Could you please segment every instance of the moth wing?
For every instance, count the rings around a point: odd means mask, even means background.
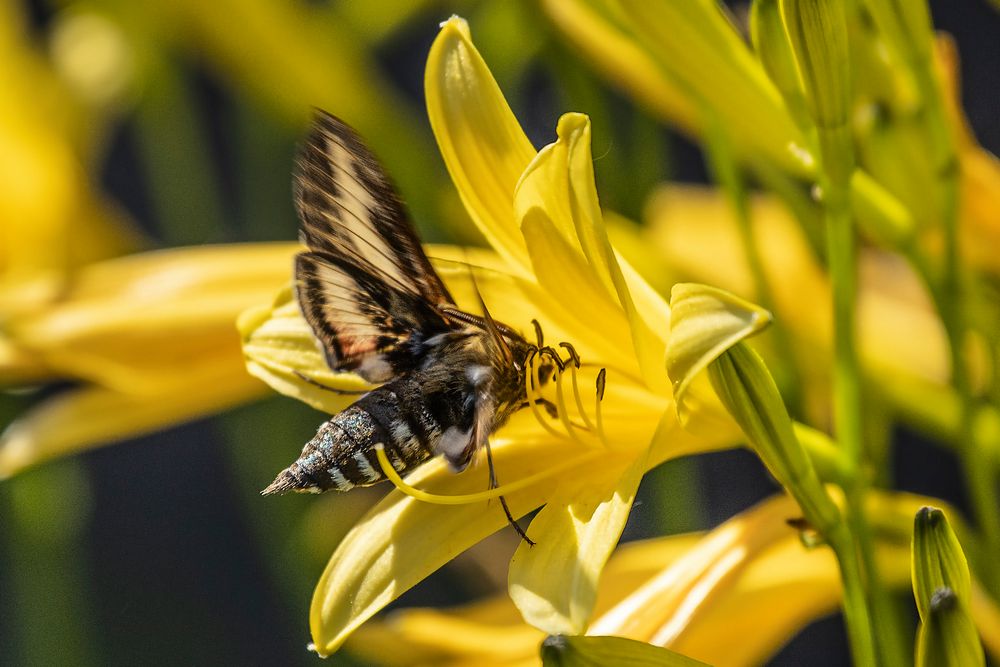
[[[390,180],[375,157],[350,127],[332,115],[317,109],[312,127],[297,158],[293,186],[296,206],[302,225],[301,234],[303,242],[313,251],[337,257],[345,257],[371,274],[383,276],[386,283],[400,290],[420,297],[434,305],[455,303],[423,251],[411,221]]]
[[[418,366],[422,357],[420,341],[449,329],[450,325],[433,306],[418,296],[386,284],[382,275],[372,274],[368,267],[359,266],[347,258],[307,251],[296,256],[297,293],[303,313],[321,343],[328,364],[332,369],[356,372],[369,382],[381,383]]]
[[[297,296],[304,315],[322,345],[329,366],[335,370],[355,371],[370,382],[383,382],[419,364],[419,345],[407,344],[451,328],[440,308],[453,307],[455,303],[424,253],[408,215],[386,173],[358,136],[341,120],[318,110],[311,130],[298,156],[293,184],[295,203],[302,226],[301,237],[310,250],[296,257]]]

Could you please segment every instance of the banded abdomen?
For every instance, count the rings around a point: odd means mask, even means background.
[[[404,474],[434,455],[448,450],[448,441],[469,433],[474,411],[475,399],[467,384],[449,382],[437,392],[427,390],[438,378],[416,371],[375,389],[319,427],[316,436],[306,444],[299,458],[287,468],[262,493],[266,495],[293,491],[317,493],[328,490],[344,491],[357,486],[367,486],[383,481],[385,477],[376,457],[375,446],[380,443],[397,473]]]

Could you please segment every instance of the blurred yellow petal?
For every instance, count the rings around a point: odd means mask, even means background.
[[[859,341],[865,361],[873,366],[943,382],[949,377],[946,337],[917,278],[902,262],[873,252],[861,255],[861,281],[859,299]],[[662,261],[672,266],[682,279],[712,284],[749,299],[754,297],[753,281],[735,220],[722,195],[706,188],[686,186],[668,186],[659,190],[647,204],[647,218],[651,227],[650,240],[661,253]],[[797,224],[775,199],[762,197],[752,200],[752,217],[757,246],[774,304],[774,316],[812,350],[830,350],[831,332],[829,283]]]
[[[114,208],[91,191],[78,126],[81,114],[76,101],[63,87],[29,38],[31,33],[15,4],[7,3],[0,10],[0,58],[5,64],[0,73],[0,200],[0,311],[4,318],[35,310],[59,294],[64,287],[69,271],[92,261],[119,254],[135,247],[139,236],[127,227]]]
[[[24,386],[33,384],[52,378],[52,373],[37,356],[4,336],[0,334],[0,384],[14,386]]]
[[[428,57],[425,80],[428,115],[448,170],[467,210],[490,244],[516,269],[529,269],[528,256],[514,215],[513,202],[514,189],[524,170],[535,155],[535,151],[507,104],[496,82],[472,42],[467,24],[460,18],[454,17],[444,23]]]
[[[58,456],[67,455],[214,413],[264,395],[266,387],[245,373],[238,360],[220,354],[183,365],[183,373],[172,382],[148,388],[142,393],[130,393],[99,387],[72,389],[48,399],[15,420],[0,436],[0,479],[9,477],[28,467]]]
[[[622,29],[585,0],[543,0],[543,6],[549,17],[573,44],[612,85],[626,89],[644,105],[661,117],[671,119],[692,135],[698,123],[699,112],[682,89],[663,75],[656,62]]]
[[[646,458],[644,454],[625,467],[624,474],[613,470],[598,470],[596,475],[561,479],[547,500],[547,504],[532,521],[527,535],[537,543],[533,546],[522,541],[511,562],[509,573],[510,595],[526,622],[551,634],[581,634],[588,624],[596,597],[599,575],[619,539],[631,509],[639,482],[646,469]]]
[[[5,382],[21,384],[60,378],[86,383],[45,400],[16,420],[0,438],[0,476],[8,476],[40,461],[213,413],[262,395],[265,387],[246,373],[234,322],[240,311],[260,301],[288,280],[293,244],[248,244],[240,246],[209,246],[140,254],[88,265],[76,273],[61,298],[10,319],[0,350],[0,367],[5,367]]]
[[[55,374],[89,381],[126,394],[161,391],[161,386],[179,377],[178,368],[201,359],[225,356],[239,367],[239,338],[232,325],[238,313],[261,300],[286,281],[290,270],[292,244],[249,244],[242,246],[210,246],[141,254],[90,265],[79,273],[66,297],[33,315],[20,317],[8,324],[11,339],[41,359]]]
[[[741,152],[761,152],[783,168],[797,174],[806,173],[811,166],[811,157],[804,150],[806,144],[788,113],[781,96],[724,12],[715,2],[708,0],[691,0],[687,2],[626,0],[621,3],[625,20],[633,38],[660,67],[663,77],[688,92],[688,97],[712,108],[739,139]]]
[[[784,522],[799,515],[799,509],[789,497],[779,496],[733,518],[711,532],[696,546],[653,579],[595,621],[587,632],[591,634],[610,634],[661,643],[667,645],[689,625],[706,606],[705,596],[710,592],[714,594],[729,587],[749,560],[777,537],[793,530]]]

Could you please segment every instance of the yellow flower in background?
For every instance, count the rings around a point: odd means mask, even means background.
[[[37,404],[7,427],[0,436],[0,480],[38,462],[210,414],[264,395],[264,386],[246,373],[234,321],[240,312],[270,294],[288,278],[294,244],[247,244],[240,246],[206,246],[137,254],[84,266],[74,276],[59,298],[34,311],[7,320],[0,356],[0,376],[6,386],[68,380],[76,385]]]
[[[644,229],[631,232],[639,237],[632,243],[672,267],[678,278],[714,285],[751,299],[755,297],[755,285],[732,208],[719,190],[698,186],[665,185],[654,192],[646,203]],[[939,321],[916,275],[894,256],[871,249],[861,255],[859,310],[859,342],[867,365],[897,374],[904,373],[938,384],[948,382],[947,341]],[[773,196],[759,195],[751,201],[750,213],[759,254],[777,318],[812,355],[831,350],[830,284],[827,276],[799,226],[788,211]]]
[[[237,315],[286,281],[291,269],[292,244],[201,247],[119,256],[138,248],[141,239],[119,212],[92,187],[90,175],[95,127],[79,122],[85,114],[79,98],[94,92],[91,103],[105,103],[124,83],[111,75],[127,71],[126,54],[107,47],[116,40],[113,25],[90,14],[61,15],[53,45],[54,64],[63,68],[63,81],[26,40],[27,28],[11,3],[0,7],[0,53],[7,64],[0,73],[0,237],[0,388],[28,390],[49,383],[71,383],[70,387],[40,401],[5,427],[0,437],[0,480],[43,461],[213,413],[264,394],[264,386],[246,374],[234,324]]]
[[[472,43],[465,22],[455,18],[444,24],[431,50],[425,75],[429,117],[447,166],[467,210],[493,247],[493,252],[431,247],[428,252],[459,305],[473,306],[477,288],[494,318],[527,332],[538,318],[548,343],[572,342],[584,364],[577,372],[573,364],[551,384],[547,397],[562,406],[558,420],[523,409],[493,439],[493,459],[507,502],[516,517],[544,505],[526,531],[537,546],[522,544],[513,557],[509,574],[509,592],[527,622],[550,633],[578,633],[586,627],[593,607],[598,576],[620,535],[643,472],[667,458],[732,444],[737,436],[731,424],[706,439],[686,434],[678,425],[663,364],[670,316],[666,303],[615,252],[607,238],[594,184],[588,118],[568,113],[559,121],[556,141],[536,153],[513,116],[494,79]],[[459,553],[507,524],[499,505],[481,501],[452,505],[431,504],[394,489],[353,528],[334,554],[315,591],[310,623],[317,652],[326,655],[336,650],[355,629],[399,595]],[[295,372],[322,377],[327,371],[287,289],[272,308],[250,310],[241,320],[249,369],[276,388],[332,411],[343,407],[344,398],[309,390]],[[435,458],[414,472],[406,483],[441,496],[467,494],[487,490],[487,471],[482,467],[456,476],[443,460]],[[603,402],[593,387],[601,369],[607,369]]]
[[[5,64],[0,73],[0,184],[0,357],[12,363],[17,352],[5,342],[2,332],[5,322],[21,313],[39,309],[59,295],[73,271],[89,262],[111,257],[136,248],[139,237],[112,205],[91,190],[86,170],[86,141],[76,124],[77,103],[28,42],[24,17],[16,13],[15,3],[5,3],[0,10],[0,58]]]
[[[799,509],[788,497],[778,496],[761,502],[706,533],[680,535],[621,545],[611,558],[600,579],[594,617],[586,634],[628,637],[666,647],[710,664],[740,666],[762,664],[808,624],[837,610],[842,591],[836,562],[830,550],[821,546],[808,548],[787,521],[799,517]],[[422,664],[455,667],[462,665],[539,665],[538,648],[545,633],[524,625],[510,600],[499,596],[449,610],[402,609],[361,629],[348,641],[347,648],[368,662],[384,665]],[[899,494],[881,494],[871,499],[873,510],[880,510],[884,527],[878,535],[877,556],[888,587],[906,591],[910,580],[908,521],[929,498]],[[973,616],[990,653],[1000,655],[1000,609],[976,586],[973,595]]]

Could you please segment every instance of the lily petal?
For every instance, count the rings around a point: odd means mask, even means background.
[[[627,278],[619,259],[611,245],[600,207],[596,187],[591,146],[591,126],[589,118],[581,114],[564,114],[558,125],[559,140],[568,143],[568,163],[571,203],[577,235],[594,271],[612,285],[629,322],[633,346],[647,385],[656,390],[667,390],[667,379],[661,369],[665,348],[665,339],[669,326],[669,310],[662,298],[654,293],[637,273],[630,271]],[[637,308],[632,289],[640,293],[644,308]]]
[[[146,391],[161,392],[164,384],[178,380],[177,365],[222,355],[239,366],[239,342],[231,324],[240,311],[268,296],[288,278],[292,244],[247,244],[243,246],[215,246],[146,253],[94,264],[80,271],[64,299],[34,314],[17,318],[8,325],[10,340],[38,358],[56,375],[87,380],[129,395]]]
[[[527,251],[514,217],[512,205],[514,189],[525,168],[535,155],[535,151],[510,109],[490,71],[473,44],[467,24],[460,18],[454,17],[445,22],[430,51],[425,76],[425,88],[429,118],[447,168],[465,206],[482,233],[493,247],[517,268],[527,272],[529,268]]]
[[[66,455],[214,413],[264,395],[267,387],[247,375],[237,358],[223,359],[186,366],[183,380],[168,383],[140,394],[131,394],[99,387],[91,387],[69,391],[47,400],[14,421],[0,436],[0,480],[9,477],[26,468],[58,456]]]
[[[353,528],[332,556],[315,590],[310,617],[315,649],[323,656],[337,649],[352,631],[387,604],[461,552],[505,525],[506,519],[498,503],[479,502],[460,505],[437,505],[416,500],[393,490]],[[520,479],[541,471],[553,470],[580,455],[570,441],[561,446],[546,435],[538,435],[531,416],[522,414],[514,417],[504,431],[510,438],[498,437],[493,447],[494,464],[502,481]],[[438,494],[457,494],[482,491],[489,487],[487,471],[481,467],[457,475],[439,457],[418,468],[406,482]],[[544,503],[551,489],[551,479],[547,478],[505,496],[514,517],[520,516]],[[574,476],[574,469],[559,471],[560,475]]]
[[[594,474],[561,481],[544,507],[532,521],[528,533],[537,543],[533,546],[523,541],[512,559],[509,572],[510,595],[526,622],[550,634],[581,634],[586,628],[596,598],[598,579],[624,528],[641,478],[646,469],[646,457],[644,452],[619,475],[604,468]]]

